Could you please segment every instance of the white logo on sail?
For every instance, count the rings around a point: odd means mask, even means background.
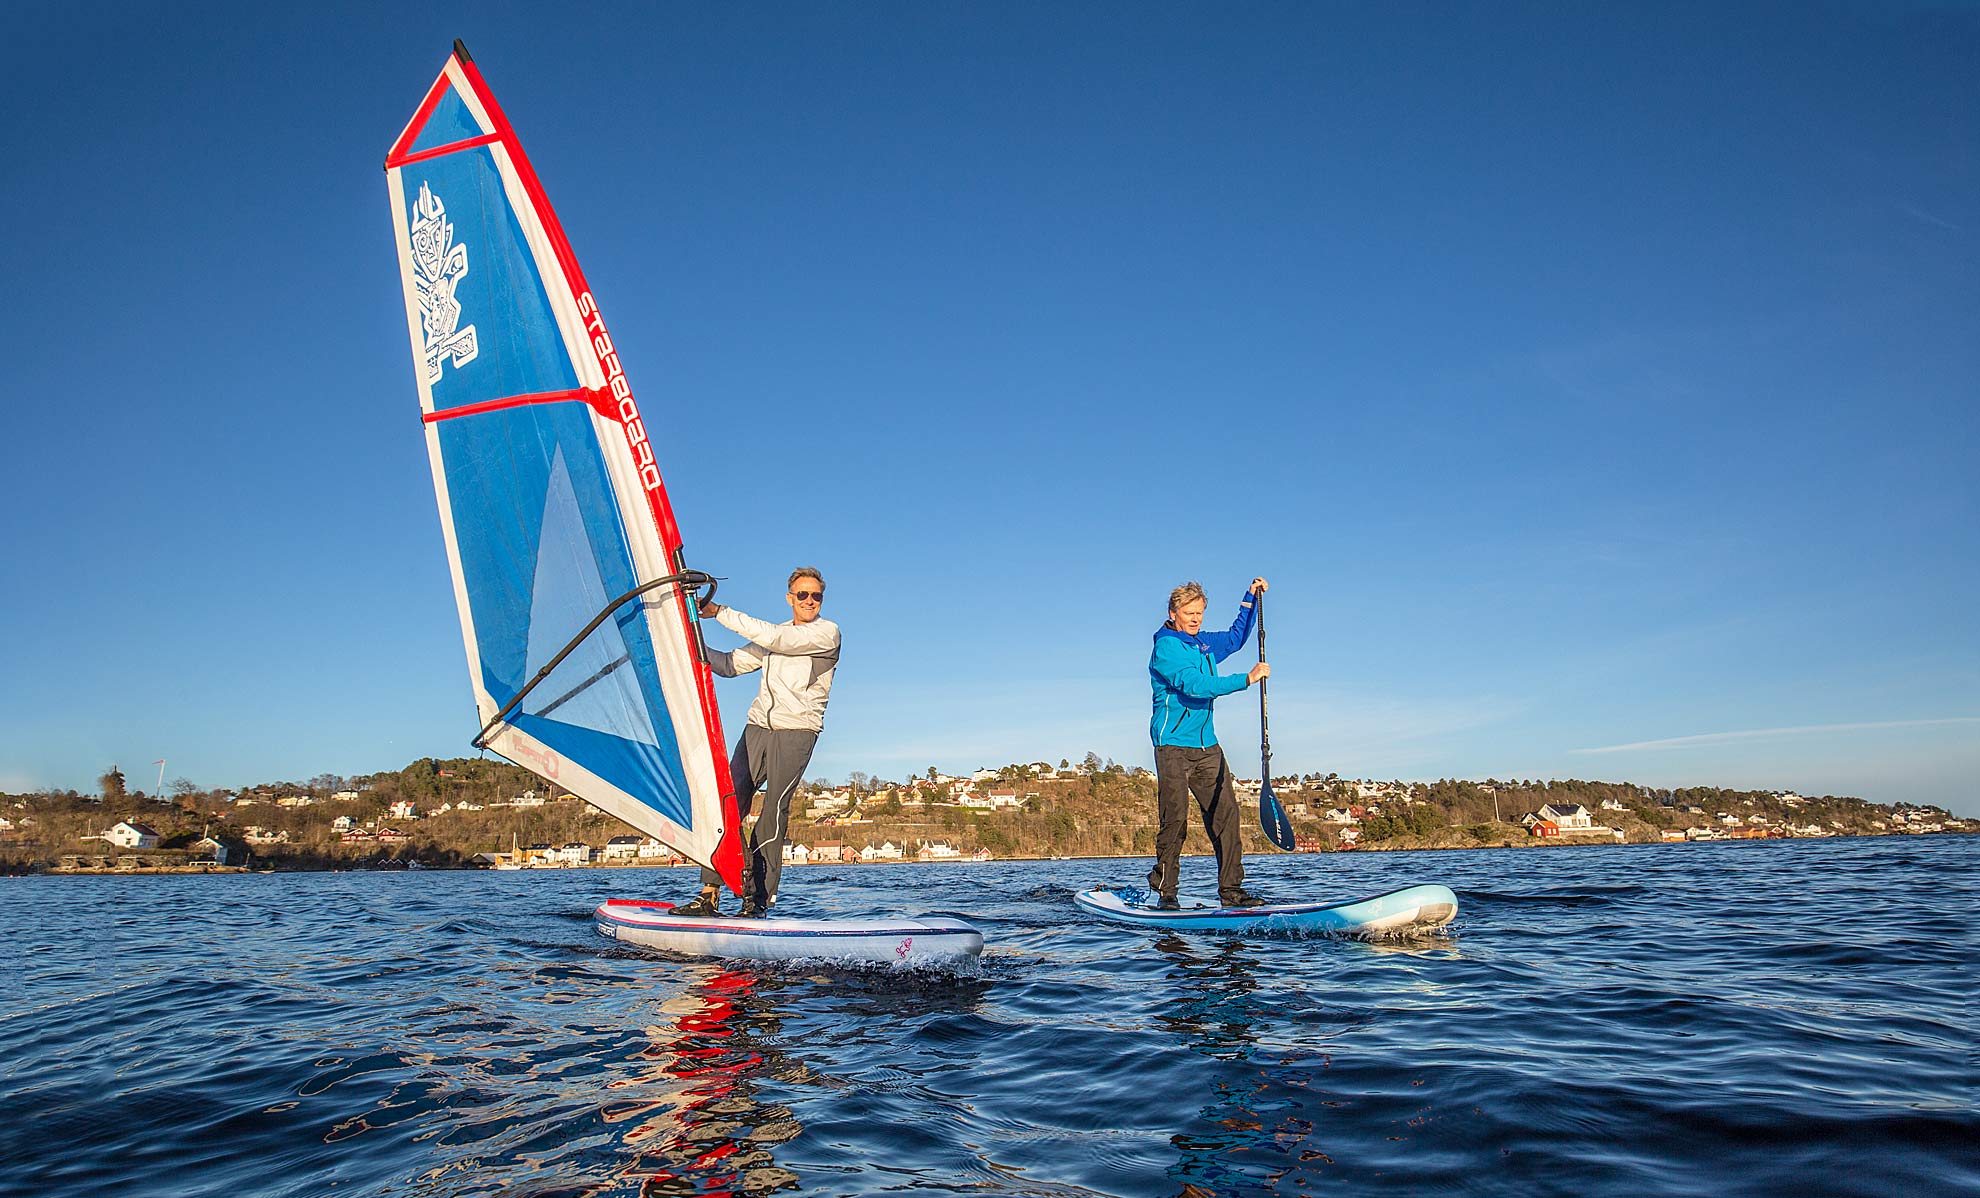
[[[457,328],[463,309],[455,297],[456,288],[468,272],[467,246],[453,244],[453,225],[447,221],[444,206],[423,181],[419,195],[412,206],[411,247],[422,327],[427,384],[440,382],[444,360],[451,357],[456,369],[474,360],[478,351],[475,325]]]

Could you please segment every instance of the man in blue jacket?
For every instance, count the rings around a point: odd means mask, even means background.
[[[1219,897],[1225,906],[1248,907],[1264,905],[1262,900],[1245,891],[1239,812],[1228,764],[1216,740],[1211,708],[1216,697],[1237,692],[1270,675],[1269,666],[1261,661],[1245,674],[1218,675],[1216,665],[1246,644],[1254,618],[1253,596],[1269,588],[1263,578],[1255,578],[1245,593],[1236,619],[1227,632],[1201,632],[1207,598],[1194,580],[1172,590],[1168,621],[1156,632],[1149,667],[1153,690],[1151,732],[1157,764],[1159,825],[1156,840],[1156,863],[1149,876],[1149,888],[1157,893],[1160,909],[1175,909],[1180,855],[1187,832],[1187,799],[1193,792],[1217,856]]]

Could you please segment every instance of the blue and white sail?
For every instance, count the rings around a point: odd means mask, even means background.
[[[617,352],[567,240],[508,121],[459,42],[386,160],[406,313],[430,462],[485,746],[740,883],[741,856],[734,797],[711,675],[703,655],[681,539],[657,465],[655,439],[666,436],[640,415]]]

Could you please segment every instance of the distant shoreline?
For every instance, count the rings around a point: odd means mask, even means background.
[[[580,870],[620,871],[699,870],[693,862],[660,864],[632,861],[526,865],[510,871],[487,865],[411,865],[395,862],[382,865],[316,866],[269,868],[209,864],[193,864],[124,868],[42,868],[4,874],[0,877],[54,876],[75,877],[195,876],[213,874],[416,873],[467,873],[557,872]],[[1301,856],[1322,857],[1401,852],[1473,852],[1590,847],[1641,848],[1827,840],[1839,841],[1882,840],[1906,836],[1972,836],[1980,833],[1962,830],[1927,833],[1884,832],[1814,837],[1784,837],[1720,840],[1623,842],[1603,839],[1539,839],[1475,845],[1420,845],[1380,843],[1347,850],[1305,850],[1289,853],[1246,853],[1249,860]],[[1099,854],[1046,855],[1015,854],[983,860],[961,859],[793,862],[786,869],[919,865],[984,866],[1007,863],[1070,860],[1112,861],[1150,860],[1149,853]],[[1183,857],[1212,857],[1213,852],[1185,851]]]
[[[66,875],[490,868],[664,868],[682,856],[649,831],[624,823],[512,764],[485,758],[421,759],[400,770],[351,779],[325,775],[305,783],[271,783],[230,793],[189,791],[164,804],[140,793],[0,795],[0,874],[53,873]],[[1699,787],[1670,790],[1591,780],[1389,782],[1312,774],[1272,780],[1301,852],[1560,847],[1576,843],[1656,843],[1768,838],[1824,838],[1980,831],[1980,821],[1921,804],[1878,805],[1853,797]],[[953,777],[932,769],[899,783],[855,773],[843,787],[815,779],[794,801],[785,842],[808,849],[809,864],[940,862],[1151,859],[1158,830],[1154,776],[1090,758],[1080,767],[1034,762]],[[1263,783],[1239,779],[1242,844],[1261,861],[1274,852],[1254,816]],[[1186,843],[1200,854],[1210,848],[1200,831]]]

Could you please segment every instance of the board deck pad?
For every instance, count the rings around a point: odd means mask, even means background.
[[[683,916],[674,913],[674,904],[642,900],[609,900],[596,909],[594,921],[600,934],[627,944],[693,956],[764,960],[816,960],[919,968],[968,961],[979,956],[984,945],[981,933],[963,920],[942,916],[853,919],[798,919]]]
[[[1388,936],[1425,933],[1449,923],[1457,914],[1457,898],[1449,888],[1439,885],[1420,885],[1349,902],[1274,903],[1256,907],[1226,907],[1203,897],[1178,896],[1178,910],[1157,910],[1158,895],[1140,887],[1096,887],[1078,893],[1073,901],[1082,911],[1116,922],[1175,930],[1230,931],[1309,935]]]

